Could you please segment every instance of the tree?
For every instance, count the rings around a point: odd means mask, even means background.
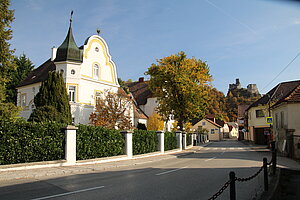
[[[30,59],[26,57],[26,56],[24,53],[18,57],[15,57],[14,59],[16,66],[16,68],[9,71],[11,72],[9,73],[11,78],[9,82],[8,81],[6,91],[7,95],[7,102],[16,103],[17,99],[17,94],[16,87],[27,77],[29,73],[33,70],[34,66]]]
[[[10,2],[9,0],[2,0],[0,4],[0,103],[3,103],[5,100],[6,92],[5,90],[6,84],[9,80],[9,71],[14,68],[15,68],[14,61],[14,55],[13,57],[14,50],[11,50],[8,41],[12,39],[12,34],[11,25],[9,25],[13,22],[14,18],[14,12],[13,10],[9,10]]]
[[[207,105],[208,95],[208,91],[207,86],[211,79],[208,65],[200,60],[195,58],[188,58],[184,52],[180,52],[180,53],[157,60],[157,64],[153,64],[150,66],[145,74],[150,76],[150,88],[154,94],[158,99],[159,104],[157,108],[158,113],[163,117],[165,121],[169,120],[170,115],[174,115],[175,120],[178,121],[178,125],[182,131],[183,129],[183,124],[196,117],[200,118],[204,116]]]
[[[228,121],[226,104],[226,98],[223,92],[219,91],[215,88],[210,88],[209,91],[209,97],[208,108],[206,114],[214,114],[216,119],[222,120],[224,121]]]
[[[110,91],[104,91],[101,96],[97,98],[95,112],[91,112],[89,119],[90,119],[92,124],[96,126],[101,126],[113,129],[117,128],[122,130],[131,129],[132,129],[131,118],[130,120],[129,110],[132,106],[132,101],[128,95],[127,95],[123,92],[114,93]]]
[[[68,123],[69,125],[72,121],[72,118],[70,110],[70,106],[65,84],[61,72],[51,71],[48,74],[48,78],[44,81],[42,83],[40,90],[34,98],[34,104],[36,108],[30,116],[29,121],[34,121],[34,119],[53,119],[50,121],[55,121],[63,123]],[[53,111],[53,112],[45,112],[47,109]],[[40,114],[45,115],[49,116],[39,116]],[[46,107],[44,106],[51,106],[52,108]],[[58,118],[50,118],[56,116]],[[56,110],[54,112],[53,108]],[[57,111],[59,115],[56,114]]]
[[[150,114],[147,125],[147,130],[155,130],[153,131],[163,130],[164,126],[164,122],[161,118],[161,117],[158,113],[154,112],[151,116]]]

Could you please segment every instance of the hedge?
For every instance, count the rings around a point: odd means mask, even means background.
[[[101,127],[85,125],[79,125],[77,132],[77,152],[76,154],[77,160],[81,160],[88,159],[106,157],[115,156],[124,154],[125,140],[124,136],[118,130],[114,130]]]
[[[165,151],[175,149],[177,148],[177,140],[176,133],[172,132],[165,132],[164,135],[164,149]]]
[[[59,160],[64,159],[64,145],[65,135],[63,129],[66,125],[58,123],[51,122],[45,123],[46,122],[41,123],[27,122],[21,120],[16,122],[6,121],[0,121],[0,165],[31,162]]]
[[[186,136],[187,146],[192,145],[192,139],[191,136],[192,138],[192,133],[187,133]]]
[[[158,137],[155,131],[136,130],[135,130],[133,134],[133,154],[135,155],[139,154],[143,154],[147,153],[154,152],[158,151]]]

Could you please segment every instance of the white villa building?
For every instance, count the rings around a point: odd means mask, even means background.
[[[66,37],[62,44],[57,48],[52,48],[52,54],[51,58],[30,73],[28,77],[17,87],[18,93],[17,105],[24,107],[20,117],[28,119],[34,108],[34,97],[38,92],[42,81],[46,80],[48,76],[48,72],[54,70],[62,72],[64,80],[65,81],[70,101],[72,117],[75,124],[88,124],[90,113],[93,112],[97,97],[106,90],[117,92],[120,88],[117,78],[116,66],[110,56],[108,47],[104,39],[98,35],[93,35],[87,38],[84,44],[80,48],[76,44],[72,32],[72,20],[70,20],[70,26]],[[128,112],[132,118],[132,122],[135,126],[140,121],[146,124],[145,116],[142,112],[142,117],[133,116],[136,111],[137,107],[133,106]]]

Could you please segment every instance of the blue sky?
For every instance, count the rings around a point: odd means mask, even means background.
[[[106,41],[109,47],[112,58],[116,64],[118,76],[124,80],[130,79],[135,80],[142,76],[149,66],[160,58],[183,51],[190,57],[195,57],[207,62],[214,80],[212,85],[226,94],[228,89],[228,84],[235,82],[235,78],[240,78],[241,83],[244,88],[250,83],[256,83],[261,93],[265,93],[280,82],[300,79],[300,56],[275,80],[270,83],[298,54],[300,50],[300,3],[294,3],[290,1],[264,0],[153,0],[53,0],[12,0],[10,8],[15,9],[15,20],[12,24],[13,33],[12,48],[16,48],[16,56],[25,53],[37,67],[49,58],[51,54],[51,47],[57,47],[64,41],[69,25],[70,11],[74,9],[73,22],[73,32],[77,45],[81,46],[87,37],[96,33],[97,28],[101,29],[101,35]]]

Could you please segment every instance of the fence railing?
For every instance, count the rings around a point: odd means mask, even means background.
[[[268,179],[268,165],[271,165],[271,171],[272,175],[275,175],[276,173],[277,158],[276,160],[277,152],[277,151],[278,150],[274,149],[272,151],[272,158],[270,162],[267,162],[267,158],[263,158],[263,164],[256,173],[248,177],[244,178],[242,178],[236,177],[235,172],[231,171],[229,174],[229,180],[226,182],[224,184],[218,192],[217,192],[208,199],[209,200],[214,200],[218,198],[227,188],[228,187],[230,187],[230,200],[236,200],[236,182],[246,182],[251,180],[258,176],[263,170],[264,184],[264,191],[268,191],[269,188],[267,187],[269,186]]]

